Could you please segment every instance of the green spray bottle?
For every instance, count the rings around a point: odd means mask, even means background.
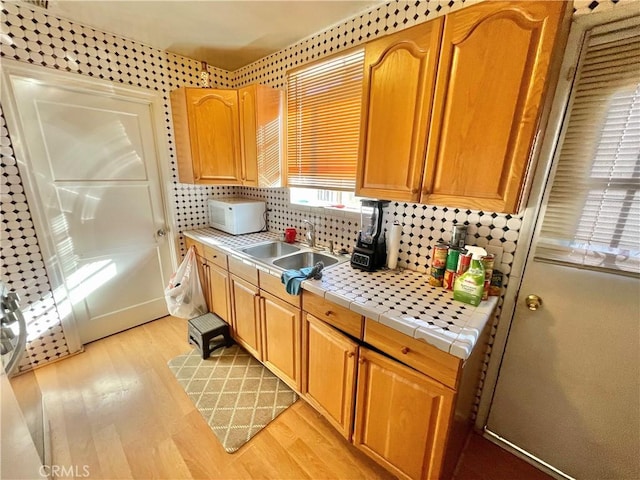
[[[481,260],[483,256],[487,255],[487,251],[480,247],[470,246],[465,246],[465,249],[472,254],[472,258],[470,268],[464,273],[455,279],[453,291],[454,299],[474,306],[478,306],[482,300],[485,277],[485,270]]]

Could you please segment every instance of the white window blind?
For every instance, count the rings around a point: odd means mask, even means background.
[[[640,275],[640,30],[636,27],[605,33],[593,34],[586,40],[573,91],[568,120],[536,250],[536,258],[571,263],[587,267],[630,272]]]
[[[337,58],[333,58],[289,73],[287,79],[287,168],[288,186],[297,187],[308,187],[335,190],[354,190],[358,152],[364,59],[364,50],[359,50]]]

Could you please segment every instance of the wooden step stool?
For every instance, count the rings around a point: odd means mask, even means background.
[[[230,335],[229,325],[214,313],[208,313],[197,317],[193,318],[188,321],[188,342],[198,347],[201,352],[203,359],[207,359],[214,350],[220,347],[230,347],[234,342]],[[221,335],[223,338],[214,342],[215,339]]]

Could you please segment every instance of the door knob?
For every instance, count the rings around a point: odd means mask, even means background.
[[[158,237],[164,237],[166,235],[166,231],[163,229],[158,229],[156,233]]]
[[[527,296],[525,301],[527,306],[530,310],[534,311],[538,310],[543,303],[541,298],[536,295],[532,294],[531,294]]]

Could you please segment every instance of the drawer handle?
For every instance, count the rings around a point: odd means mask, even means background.
[[[327,316],[330,316],[336,314],[333,311],[329,310],[325,312],[326,317]]]
[[[411,351],[410,350],[408,347],[404,347],[401,349],[401,353],[403,354],[407,354]]]

